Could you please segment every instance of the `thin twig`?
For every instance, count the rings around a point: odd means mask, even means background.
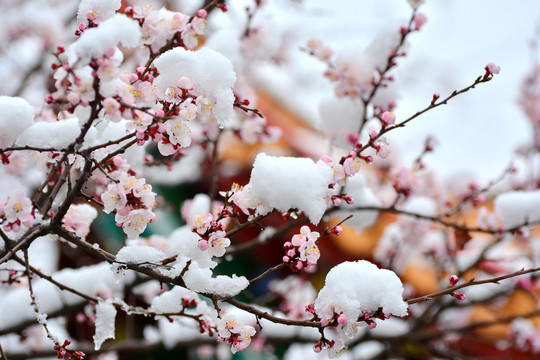
[[[479,285],[483,284],[492,283],[498,284],[499,281],[511,278],[540,271],[540,267],[529,269],[526,270],[524,269],[512,273],[500,276],[486,279],[482,280],[475,280],[474,278],[464,283],[426,295],[412,299],[406,300],[409,305],[432,300],[433,299],[445,295],[453,294],[458,290],[471,286]]]

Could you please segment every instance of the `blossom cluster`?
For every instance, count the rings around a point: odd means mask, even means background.
[[[212,213],[206,213],[202,215],[194,215],[191,222],[192,226],[192,231],[200,236],[198,243],[198,247],[203,251],[207,251],[211,256],[220,257],[224,255],[227,247],[229,246],[231,242],[226,236],[225,227],[228,219],[223,219],[218,221],[214,220]]]
[[[310,271],[314,269],[320,257],[320,251],[317,245],[317,241],[320,236],[320,233],[312,231],[308,226],[302,226],[299,234],[295,234],[290,241],[285,242],[284,247],[286,254],[283,258],[283,262],[288,264],[292,271],[296,272],[303,269]]]
[[[1,229],[12,234],[18,249],[28,249],[35,268],[52,273],[53,283],[20,261],[14,249],[1,250],[1,258],[18,260],[22,265],[0,265],[8,274],[1,287],[28,285],[38,322],[71,309],[87,308],[72,318],[96,328],[94,343],[97,352],[103,342],[114,337],[117,311],[154,317],[157,323],[144,328],[144,339],[157,346],[197,346],[209,340],[186,341],[199,331],[231,347],[233,354],[249,347],[257,331],[245,319],[255,316],[258,325],[269,330],[251,346],[259,351],[266,340],[286,341],[289,355],[298,341],[319,340],[312,349],[317,353],[327,349],[330,358],[343,353],[353,336],[357,345],[372,338],[369,331],[382,322],[391,328],[397,321],[415,339],[430,331],[440,332],[439,323],[452,311],[463,310],[453,304],[466,299],[465,294],[453,292],[460,278],[451,275],[449,288],[441,290],[441,274],[509,273],[516,264],[532,267],[540,257],[536,248],[513,264],[507,257],[506,247],[525,246],[532,235],[528,225],[540,222],[538,181],[528,183],[534,191],[509,193],[510,197],[494,199],[494,210],[480,209],[476,215],[477,227],[468,233],[468,219],[453,223],[463,209],[475,208],[489,200],[488,191],[471,181],[467,189],[446,190],[439,180],[426,174],[421,155],[433,149],[429,141],[411,169],[391,157],[386,133],[404,126],[412,119],[500,73],[500,68],[491,62],[473,84],[445,98],[436,93],[426,108],[397,124],[396,60],[406,55],[405,36],[424,27],[428,17],[416,10],[422,1],[409,1],[414,8],[409,23],[377,37],[364,49],[347,49],[336,53],[319,39],[308,40],[307,51],[323,63],[332,93],[328,104],[321,103],[321,118],[327,127],[328,155],[321,156],[320,138],[308,133],[279,156],[258,152],[246,185],[233,184],[230,191],[220,192],[220,186],[243,178],[245,154],[237,165],[229,147],[236,136],[251,150],[276,154],[275,148],[265,146],[281,136],[270,114],[266,120],[258,86],[267,64],[254,71],[244,60],[257,58],[255,46],[278,66],[289,61],[284,47],[261,43],[264,33],[255,12],[264,2],[229,12],[230,27],[212,21],[229,8],[214,1],[190,15],[161,8],[131,6],[120,0],[80,0],[74,44],[56,48],[45,96],[46,108],[37,111],[23,98],[0,96],[0,158],[7,180],[35,193],[30,199],[23,191],[12,193],[0,204]],[[141,237],[148,224],[156,219],[155,209],[161,202],[151,185],[193,182],[208,169],[211,175],[196,185],[201,192],[182,204],[181,216],[186,223],[165,234]],[[378,223],[359,236],[378,236],[363,256],[377,262],[346,261],[331,268],[320,291],[315,290],[321,258],[320,237],[362,230]],[[283,245],[282,259],[254,278],[229,271],[235,255],[277,239],[290,230],[296,233]],[[98,237],[92,247],[85,243],[99,208],[113,216],[128,238],[116,254]],[[66,262],[42,250],[56,248],[56,241],[64,241],[102,263],[59,271],[58,264]],[[538,351],[533,324],[513,323],[511,337],[518,346]],[[435,288],[424,292],[415,287],[407,271],[428,264]],[[0,313],[0,331],[9,332],[36,318],[34,312],[17,311],[17,317]],[[530,82],[524,107],[538,125],[538,78]],[[81,358],[83,353],[67,349],[71,341],[54,342],[58,358]],[[429,324],[408,306],[432,298]],[[376,339],[398,355],[407,336]],[[67,327],[51,318],[50,326],[38,327],[52,340]],[[28,291],[8,293],[9,308],[28,303]],[[25,337],[41,345],[26,347],[37,353],[41,351],[42,335],[28,328]],[[301,326],[303,331],[287,340],[283,326]],[[433,338],[434,350],[446,343],[444,329]],[[501,236],[489,244],[472,232]],[[528,278],[515,284],[533,292],[535,284]],[[136,308],[118,300],[135,293]],[[10,352],[26,340],[7,342]],[[278,78],[274,85],[290,87],[287,80]],[[285,279],[277,279],[284,267],[290,268]],[[451,295],[453,301],[438,301],[440,295]],[[244,302],[251,289],[257,297]],[[294,151],[311,155],[307,157],[291,156]],[[35,302],[33,287],[43,296]],[[227,232],[239,245],[232,248]],[[474,284],[465,279],[458,289]],[[279,48],[269,57],[268,46]],[[143,283],[134,273],[145,274]],[[34,167],[45,176],[35,176]],[[337,240],[328,246],[343,246]],[[216,342],[214,348],[229,348]],[[258,296],[259,287],[268,293]]]
[[[145,229],[148,223],[154,221],[156,216],[152,211],[155,205],[155,194],[152,190],[151,185],[147,184],[145,179],[138,179],[133,176],[121,175],[117,183],[113,182],[108,185],[106,191],[101,194],[101,198],[104,206],[104,212],[109,213],[114,211],[116,213],[115,218],[117,225],[122,227],[128,238],[135,238],[141,234]]]
[[[243,325],[234,315],[226,314],[218,321],[217,328],[219,341],[224,342],[228,345],[231,345],[231,350],[233,353],[244,350],[251,343],[252,339],[256,332],[252,326],[248,325]]]
[[[2,221],[2,227],[4,231],[8,231],[18,232],[22,226],[29,228],[32,225],[35,219],[35,210],[30,199],[22,192],[19,191],[5,201],[0,202],[0,218]]]

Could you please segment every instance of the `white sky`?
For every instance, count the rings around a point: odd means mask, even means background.
[[[400,60],[401,100],[395,114],[402,120],[429,103],[435,91],[444,96],[471,83],[478,76],[483,74],[483,67],[491,61],[501,66],[501,72],[493,81],[455,99],[447,106],[436,109],[416,120],[407,128],[396,131],[392,139],[403,151],[406,159],[412,159],[420,152],[426,135],[433,134],[439,143],[436,153],[426,159],[430,167],[437,168],[444,176],[464,172],[473,172],[479,179],[486,180],[496,176],[509,162],[514,148],[529,139],[530,131],[526,118],[517,106],[520,82],[532,66],[530,45],[539,23],[540,13],[540,0],[509,1],[501,0],[427,0],[421,10],[429,19],[423,30],[410,36],[409,57]],[[411,11],[406,0],[305,0],[297,9],[284,11],[286,0],[273,0],[274,20],[279,22],[284,33],[296,33],[295,42],[302,46],[311,37],[320,38],[335,49],[366,46],[377,31],[384,27],[398,28],[409,16]],[[328,83],[317,78],[323,68],[303,55],[295,55],[296,65],[290,66],[297,85],[303,92],[294,99],[299,110],[309,117],[317,115],[316,98],[329,89]]]

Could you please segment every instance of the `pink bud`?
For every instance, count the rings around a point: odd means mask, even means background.
[[[208,249],[209,247],[209,245],[208,241],[201,239],[198,243],[198,248],[199,246],[200,250],[204,251]]]
[[[287,256],[283,256],[282,260],[284,263],[288,263],[290,260],[291,259]]]
[[[352,197],[348,196],[343,196],[343,199],[346,203],[351,205],[354,204],[354,199]]]
[[[463,293],[453,293],[452,296],[456,298],[459,301],[464,301],[465,299],[465,294]]]
[[[347,316],[343,313],[341,313],[338,317],[337,322],[338,320],[338,324],[342,325],[346,323],[348,320]]]
[[[407,34],[409,31],[408,27],[404,25],[403,24],[400,28],[400,33],[402,36]]]
[[[438,93],[434,93],[436,94],[433,94],[432,102],[431,103],[432,105],[440,98],[440,94]]]
[[[355,133],[348,133],[347,136],[349,143],[354,144],[355,146],[359,139],[359,134]]]
[[[337,226],[333,227],[330,231],[331,234],[340,235],[343,231],[342,227],[340,226]]]
[[[201,9],[197,12],[196,16],[200,18],[205,18],[207,15],[207,11],[203,9]]]
[[[189,90],[193,88],[193,83],[190,78],[183,76],[185,77],[181,77],[178,82],[178,87],[182,89]]]
[[[452,287],[456,285],[459,280],[459,278],[455,275],[451,275],[449,279],[449,281],[450,285],[448,286]]]
[[[380,118],[383,123],[383,125],[391,125],[395,123],[396,117],[392,112],[385,111],[381,116],[381,118]]]
[[[322,155],[324,156],[321,156],[320,160],[329,165],[333,164],[332,163],[332,159],[327,155]]]

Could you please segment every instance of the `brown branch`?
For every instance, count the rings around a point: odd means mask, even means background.
[[[59,288],[59,289],[67,291],[72,293],[80,297],[92,302],[97,303],[98,299],[90,296],[86,294],[82,293],[55,280],[50,276],[43,273],[39,270],[30,265],[27,265],[31,272],[39,276],[39,277],[48,281]],[[23,260],[16,255],[14,255],[13,258],[15,261],[24,266],[27,266]]]
[[[411,299],[406,300],[409,305],[429,301],[440,296],[452,294],[461,289],[466,287],[490,283],[498,284],[499,281],[511,278],[540,271],[540,267],[529,269],[526,270],[524,269],[512,273],[500,276],[481,280],[475,280],[474,278],[464,283],[423,296]]]
[[[399,123],[387,127],[383,127],[379,133],[368,141],[368,143],[355,151],[358,155],[367,149],[373,146],[376,141],[385,134],[395,129],[405,127],[408,123],[426,112],[431,110],[442,105],[447,105],[448,101],[459,95],[464,93],[476,87],[476,85],[490,81],[493,78],[491,77],[484,78],[483,76],[479,76],[472,84],[460,90],[454,90],[450,95],[443,99],[437,102],[431,102],[428,106],[421,110],[417,112],[405,120]]]
[[[131,133],[126,135],[116,140],[112,140],[108,142],[91,147],[84,149],[81,153],[85,154],[83,155],[88,155],[92,152],[99,149],[114,145],[120,144],[122,141],[127,140],[135,136],[137,132],[133,132]]]
[[[269,242],[278,238],[286,233],[293,228],[309,221],[305,216],[300,218],[286,223],[278,229],[270,236],[262,240],[258,237],[256,237],[252,240],[244,242],[234,246],[230,246],[226,251],[226,255],[234,255],[238,253],[247,251]],[[236,228],[230,231],[235,233],[248,226],[245,226],[241,228]],[[250,225],[257,222],[253,220]],[[248,224],[246,223],[241,225]],[[229,236],[229,233],[226,235]]]
[[[36,299],[33,289],[28,255],[28,250],[24,248],[24,257],[25,271],[27,276],[28,284],[28,288],[30,296],[32,306],[36,315],[36,320],[42,315],[38,305]],[[38,321],[42,326],[46,332],[48,338],[53,341],[55,345],[59,346],[57,339],[53,336],[48,327],[46,320],[41,321],[39,319]]]
[[[507,175],[513,171],[514,167],[513,163],[510,163],[503,171],[499,176],[492,180],[484,187],[478,190],[474,191],[465,198],[460,201],[455,207],[451,209],[442,216],[448,217],[458,212],[462,209],[468,199],[469,200],[473,198],[473,197],[486,192],[490,190],[493,186],[502,181]]]
[[[538,224],[540,221],[533,223],[525,222],[516,226],[501,231],[500,229],[493,229],[477,227],[471,227],[455,223],[442,219],[442,216],[431,216],[400,209],[398,209],[393,205],[389,207],[367,206],[360,206],[346,210],[355,211],[371,211],[388,212],[417,218],[430,221],[459,230],[470,232],[480,232],[495,235],[499,235],[503,233],[512,233],[523,227]],[[332,211],[342,210],[338,208],[334,208],[326,212],[334,212]]]
[[[372,89],[367,98],[362,98],[363,105],[363,112],[360,126],[358,132],[360,134],[364,126],[367,122],[367,109],[374,97],[386,78],[386,74],[396,65],[395,60],[400,55],[400,51],[406,39],[406,37],[414,31],[412,27],[413,20],[416,14],[416,9],[414,9],[412,14],[409,20],[408,27],[408,31],[405,33],[401,33],[401,37],[399,42],[393,50],[387,60],[385,68],[379,72],[380,79],[374,84]]]
[[[137,142],[137,139],[133,139],[133,140],[124,145],[120,148],[116,150],[101,160],[101,163],[103,163],[116,156],[124,153],[126,150]],[[93,170],[96,168],[92,169]]]
[[[8,360],[8,359],[1,345],[1,342],[0,344],[0,355],[2,358],[2,360]]]
[[[288,266],[287,265],[286,263],[281,263],[277,265],[268,269],[264,272],[258,276],[249,281],[249,283],[250,285],[257,281],[261,280],[262,279],[269,274],[275,271],[277,271]]]
[[[9,147],[4,149],[0,149],[0,154],[6,153],[7,152],[22,151],[26,151],[47,152],[59,152],[63,151],[62,149],[50,148],[44,148],[29,146],[18,146],[14,147]]]
[[[305,320],[295,320],[283,318],[272,315],[265,311],[260,310],[254,307],[234,299],[230,297],[230,299],[223,300],[228,303],[238,308],[246,311],[255,315],[260,318],[263,318],[274,323],[297,326],[305,327],[322,328],[320,322]]]
[[[8,250],[4,253],[0,253],[2,257],[0,260],[0,265],[7,261],[19,250],[27,246],[29,246],[32,241],[41,236],[46,235],[49,231],[49,227],[46,225],[38,225],[38,226],[30,228],[21,238],[15,245],[14,247]]]
[[[254,108],[250,108],[240,102],[236,102],[232,105],[237,108],[242,110],[247,113],[250,112],[254,113],[256,115],[260,118],[264,118],[264,117],[260,111],[258,109]]]

